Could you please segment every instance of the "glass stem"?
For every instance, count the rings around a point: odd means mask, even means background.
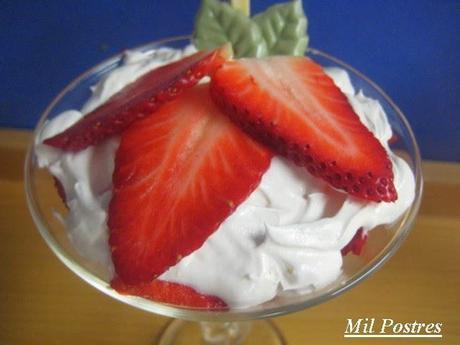
[[[251,321],[246,321],[244,322],[200,322],[204,344],[209,345],[239,345],[243,343],[249,333],[251,325]]]

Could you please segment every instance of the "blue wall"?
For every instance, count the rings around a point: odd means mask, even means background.
[[[309,18],[309,30],[312,46],[333,54],[362,71],[383,87],[407,115],[419,140],[424,158],[431,159],[460,161],[460,1],[434,0],[336,0],[304,0],[304,6]],[[77,1],[4,1],[0,3],[0,126],[31,128],[49,101],[72,79],[85,69],[120,50],[163,37],[191,33],[194,15],[199,4],[199,0]],[[252,0],[253,12],[258,12],[275,1]]]

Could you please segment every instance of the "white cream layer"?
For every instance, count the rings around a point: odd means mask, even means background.
[[[340,249],[348,243],[360,227],[369,230],[381,224],[391,224],[403,214],[413,201],[415,186],[414,177],[407,163],[389,150],[387,142],[393,134],[383,109],[378,102],[355,92],[346,71],[332,67],[326,71],[346,95],[363,123],[371,130],[387,149],[393,163],[395,187],[398,193],[398,200],[393,203],[365,202],[333,189],[325,183],[280,157],[274,157],[258,188],[221,225],[206,241],[202,247],[165,272],[160,278],[190,286],[203,293],[219,296],[231,307],[245,307],[254,305],[273,299],[280,291],[319,288],[332,282],[341,274],[342,260]],[[65,219],[71,241],[80,254],[91,260],[106,266],[113,275],[113,268],[108,245],[107,208],[111,195],[111,182],[115,152],[119,143],[119,137],[112,138],[95,147],[90,147],[77,153],[69,153],[41,144],[44,139],[64,130],[130,82],[147,71],[169,61],[177,59],[194,49],[188,49],[184,52],[168,49],[163,49],[148,53],[127,52],[123,64],[93,88],[93,95],[81,111],[73,110],[66,111],[47,123],[36,143],[36,149],[39,165],[46,168],[61,181],[66,193],[69,212]]]

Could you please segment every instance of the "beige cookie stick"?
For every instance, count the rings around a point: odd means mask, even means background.
[[[232,7],[241,11],[246,15],[249,16],[250,14],[250,0],[231,0],[231,3]]]

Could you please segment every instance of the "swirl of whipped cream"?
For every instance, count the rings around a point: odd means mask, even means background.
[[[161,275],[161,279],[188,285],[203,293],[220,297],[231,307],[247,307],[269,301],[282,291],[319,288],[333,282],[341,273],[343,260],[340,250],[351,240],[358,229],[370,230],[378,225],[393,223],[405,212],[414,199],[415,185],[413,173],[405,161],[391,152],[387,143],[393,134],[384,111],[378,101],[366,97],[361,91],[356,93],[345,70],[330,67],[326,71],[347,96],[351,104],[363,123],[370,129],[386,149],[393,163],[394,181],[398,194],[397,202],[390,203],[377,203],[360,200],[333,188],[281,157],[274,157],[258,188],[220,226],[201,247]],[[114,272],[108,245],[107,208],[111,195],[111,181],[115,152],[119,143],[119,137],[114,137],[95,147],[91,147],[76,153],[67,153],[43,144],[43,140],[64,130],[127,84],[149,70],[193,51],[191,47],[183,51],[163,48],[149,53],[127,52],[123,65],[112,72],[102,81],[93,88],[93,95],[81,111],[71,110],[64,112],[47,123],[36,142],[36,150],[39,166],[48,168],[51,173],[60,180],[66,193],[69,212],[64,221],[71,241],[80,254],[107,267],[110,275]]]

